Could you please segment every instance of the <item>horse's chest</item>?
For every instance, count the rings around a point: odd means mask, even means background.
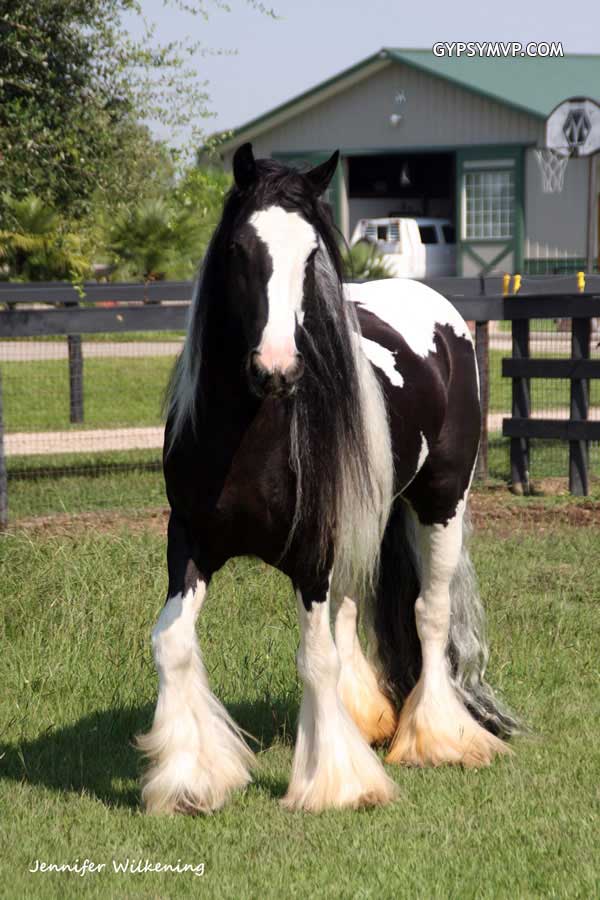
[[[236,449],[231,455],[225,471],[218,481],[219,487],[208,506],[201,525],[205,541],[219,547],[227,544],[231,555],[255,554],[267,559],[280,553],[291,523],[294,500],[293,478],[288,463],[289,452],[287,434],[280,411],[271,404],[264,403],[267,409],[261,412],[245,433]],[[209,470],[204,474],[214,486],[215,482]]]

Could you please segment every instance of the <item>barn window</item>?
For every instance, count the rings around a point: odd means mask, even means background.
[[[491,171],[474,171],[465,173],[464,193],[465,211],[465,239],[503,239],[512,237],[514,214],[514,175],[512,171]]]

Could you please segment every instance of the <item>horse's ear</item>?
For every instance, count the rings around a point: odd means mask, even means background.
[[[233,157],[233,171],[235,183],[240,190],[245,190],[253,184],[257,177],[256,164],[252,149],[252,144],[248,142],[240,146],[236,151]]]
[[[337,167],[339,159],[339,150],[336,150],[328,160],[305,173],[305,176],[310,183],[316,196],[322,195],[326,190],[329,185]]]

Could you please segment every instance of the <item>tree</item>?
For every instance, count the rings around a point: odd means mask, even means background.
[[[135,202],[157,193],[156,183],[173,176],[173,157],[162,143],[152,140],[143,123],[157,119],[174,132],[202,122],[207,114],[205,87],[186,61],[198,47],[198,42],[157,43],[152,25],[139,43],[131,40],[121,22],[125,13],[143,14],[138,0],[0,0],[0,184],[16,198],[32,193],[70,217],[81,218],[96,204],[109,205],[118,202]],[[169,0],[180,9],[193,15],[206,15],[204,0]]]

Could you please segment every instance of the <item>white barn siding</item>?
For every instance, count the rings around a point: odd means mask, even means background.
[[[533,149],[526,152],[525,169],[525,243],[523,255],[525,259],[557,259],[566,257],[586,257],[587,225],[587,204],[589,159],[572,159],[568,161],[562,193],[543,194],[541,175]]]
[[[256,156],[265,156],[288,151],[330,150],[338,146],[343,150],[387,150],[503,143],[536,143],[544,128],[540,120],[407,65],[390,63],[387,67],[361,82],[297,115],[282,124],[252,139]],[[396,127],[390,126],[389,117],[394,112],[402,113],[404,120]],[[402,90],[406,97],[406,103],[395,103],[395,97]]]

